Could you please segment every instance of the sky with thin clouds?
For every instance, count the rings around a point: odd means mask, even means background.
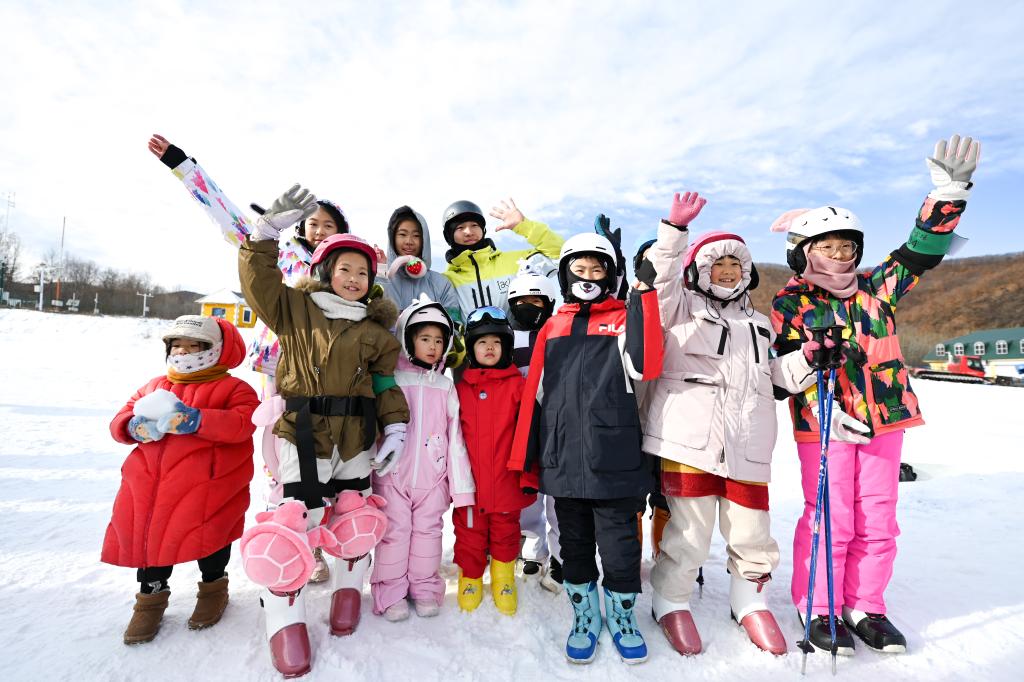
[[[173,176],[145,148],[150,134],[158,131],[198,160],[236,204],[267,203],[296,181],[342,206],[356,233],[381,243],[392,209],[409,203],[432,225],[435,267],[443,264],[440,214],[451,201],[470,198],[486,208],[511,195],[527,216],[548,222],[564,235],[589,229],[600,211],[624,229],[627,247],[654,229],[676,190],[697,189],[710,199],[693,230],[730,229],[746,237],[757,261],[784,262],[784,238],[767,230],[774,217],[791,208],[838,204],[857,212],[866,226],[866,258],[878,260],[902,242],[931,183],[924,162],[938,138],[957,132],[983,139],[983,156],[961,232],[971,239],[960,256],[1024,250],[1018,198],[1024,178],[1024,4],[1012,2],[527,2],[120,2],[72,3],[8,0],[0,4],[0,207],[5,194],[16,193],[9,226],[22,238],[28,266],[56,245],[66,216],[68,253],[109,266],[149,273],[161,286],[205,292],[238,285],[235,255]],[[499,246],[525,248],[518,236],[501,233]]]

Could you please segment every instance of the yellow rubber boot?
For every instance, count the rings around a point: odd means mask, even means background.
[[[492,559],[490,565],[492,595],[497,609],[505,615],[515,615],[517,608],[517,592],[515,582],[515,562],[503,562]]]
[[[470,612],[476,609],[481,604],[483,583],[482,578],[468,578],[463,576],[460,568],[458,583],[458,589],[457,602],[460,608],[466,612]]]

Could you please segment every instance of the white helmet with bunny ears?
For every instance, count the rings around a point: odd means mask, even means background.
[[[773,222],[770,229],[774,232],[788,232],[786,246],[787,262],[797,275],[801,275],[806,267],[805,245],[809,242],[830,233],[839,232],[857,244],[857,252],[855,262],[859,265],[863,252],[863,228],[860,219],[848,209],[830,206],[825,206],[815,209],[796,209],[785,212]]]
[[[435,324],[441,328],[444,341],[444,355],[451,350],[453,340],[454,324],[450,315],[441,304],[432,300],[425,294],[420,294],[419,298],[412,301],[411,305],[404,309],[397,320],[395,334],[402,346],[403,352],[412,363],[426,369],[434,369],[415,357],[413,339],[414,332],[417,325],[425,323]]]

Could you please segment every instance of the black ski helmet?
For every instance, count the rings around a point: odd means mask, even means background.
[[[486,222],[482,211],[478,205],[467,200],[461,200],[452,203],[445,210],[443,214],[443,235],[447,243],[451,246],[455,246],[453,235],[455,227],[459,224],[468,220],[473,220],[485,229]]]
[[[490,334],[498,335],[502,342],[502,350],[501,357],[495,368],[502,369],[511,366],[514,341],[514,334],[508,316],[502,309],[491,306],[486,306],[475,309],[468,315],[464,335],[470,367],[479,368],[480,366],[476,361],[474,347],[477,340],[483,336]]]

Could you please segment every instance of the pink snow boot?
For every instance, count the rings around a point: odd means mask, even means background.
[[[343,491],[338,497],[326,526],[328,532],[334,539],[333,543],[324,542],[323,549],[338,558],[332,571],[333,587],[330,620],[331,634],[344,637],[353,633],[360,619],[362,590],[364,578],[371,561],[369,553],[383,538],[387,525],[387,519],[381,509],[386,503],[383,497],[373,494],[366,498],[354,491]]]
[[[670,612],[664,615],[658,622],[665,636],[676,651],[683,655],[698,655],[702,649],[702,642],[689,608]]]
[[[278,594],[265,589],[261,595],[261,604],[264,609],[266,620],[266,629],[273,666],[286,678],[293,678],[302,676],[311,671],[311,650],[305,618],[304,599],[302,593]]]
[[[775,655],[784,655],[788,652],[787,642],[774,616],[768,609],[764,595],[764,587],[771,578],[771,574],[765,574],[756,580],[748,580],[740,576],[731,576],[730,602],[732,618],[743,627],[751,641],[759,648]]]
[[[307,532],[307,508],[301,501],[288,501],[272,511],[256,513],[257,524],[246,531],[241,538],[240,549],[243,560],[243,567],[248,577],[257,584],[279,593],[294,592],[302,588],[306,583],[313,570],[314,562],[311,546],[318,544],[323,530],[319,527]],[[312,544],[310,533],[314,540]]]

